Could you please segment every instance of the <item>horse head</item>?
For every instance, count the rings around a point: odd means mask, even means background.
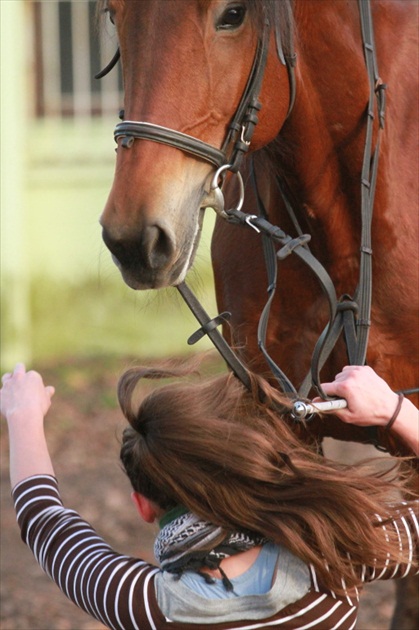
[[[116,25],[122,61],[125,98],[122,123],[116,136],[118,144],[114,182],[101,219],[103,238],[128,285],[135,289],[158,288],[177,284],[182,281],[193,261],[199,240],[204,211],[209,204],[209,183],[217,166],[229,160],[230,144],[238,138],[247,147],[246,128],[231,130],[231,123],[247,89],[249,76],[254,72],[255,57],[268,20],[265,4],[254,0],[107,0],[103,7]],[[256,80],[260,82],[259,97],[264,107],[257,113],[259,124],[254,119],[249,126],[255,129],[251,145],[252,150],[262,147],[276,136],[286,116],[290,98],[287,71],[277,53],[274,33],[268,32],[264,70]],[[192,152],[176,143],[185,139],[191,144],[196,138],[204,153]],[[173,132],[176,140],[170,144],[159,136]]]

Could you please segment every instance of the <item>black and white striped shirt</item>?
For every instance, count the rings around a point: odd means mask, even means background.
[[[156,576],[162,573],[159,568],[139,559],[116,553],[75,511],[64,508],[59,493],[57,481],[52,476],[40,475],[23,480],[14,488],[13,495],[18,521],[24,542],[30,547],[42,568],[56,583],[65,595],[84,611],[110,628],[120,630],[143,630],[178,629],[202,630],[202,622],[196,623],[191,609],[191,622],[167,619],[157,604],[155,584]],[[281,630],[350,630],[355,627],[358,607],[358,593],[341,597],[322,587],[314,569],[310,566],[311,588],[304,596],[264,619],[238,619],[234,621],[217,621],[216,614],[207,627],[222,630],[232,629],[257,630],[264,628],[277,628]],[[363,581],[404,577],[417,572],[417,548],[419,537],[419,518],[410,509],[410,515],[392,523],[398,533],[401,549],[409,549],[410,560],[407,565],[389,565],[379,572],[369,567],[362,567]],[[210,609],[212,600],[205,600],[205,606]],[[198,596],[191,592],[191,600]]]

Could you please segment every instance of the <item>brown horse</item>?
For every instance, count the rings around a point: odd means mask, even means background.
[[[361,172],[364,153],[369,87],[361,36],[359,2],[293,0],[231,2],[224,0],[151,0],[135,2],[111,0],[105,5],[117,27],[122,56],[125,90],[125,120],[157,125],[186,134],[217,148],[222,145],[241,99],[254,60],[256,45],[270,20],[269,44],[259,99],[262,105],[250,147],[259,190],[270,221],[291,234],[295,231],[278,188],[278,174],[286,187],[303,230],[311,233],[311,250],[329,272],[338,295],[355,293],[359,273]],[[379,71],[389,87],[385,129],[382,144],[372,225],[373,277],[372,323],[367,361],[398,390],[418,385],[417,356],[417,188],[417,2],[376,1],[371,4]],[[180,283],[193,262],[214,167],[211,156],[203,159],[141,131],[141,142],[125,143],[129,128],[120,129],[115,181],[101,220],[104,238],[127,283],[135,289],[163,287]],[[266,276],[259,235],[219,219],[216,227],[212,249],[218,302],[232,313],[231,331],[244,356],[257,370],[267,370],[257,346],[256,325],[266,297]],[[273,302],[267,345],[271,354],[298,386],[306,372],[314,344],[327,318],[325,301],[317,281],[294,255],[280,264],[280,291]],[[290,45],[296,52],[296,101],[290,113],[291,87],[287,68],[280,57],[290,55]],[[333,352],[323,373],[328,379],[347,362],[342,342]],[[256,209],[255,188],[247,184],[244,209],[252,213]],[[336,434],[336,422],[321,423],[325,434]],[[246,180],[249,160],[244,160],[242,171]],[[279,51],[275,35],[283,42],[285,52]],[[373,129],[375,143],[379,123],[377,115]]]
[[[414,0],[371,0],[378,79],[372,90],[387,84],[387,105],[376,181],[366,183],[375,190],[371,248],[362,241],[363,161],[372,162],[381,125],[375,101],[371,107],[371,79],[365,67],[369,49],[361,33],[360,13],[367,0],[110,0],[100,3],[117,26],[125,88],[124,121],[117,129],[118,150],[114,184],[101,219],[103,236],[126,283],[134,289],[155,288],[181,284],[194,259],[205,209],[215,201],[210,191],[216,167],[233,162],[232,172],[240,166],[245,183],[244,212],[252,215],[262,203],[270,222],[295,237],[301,231],[311,234],[310,250],[328,272],[338,296],[356,294],[362,255],[372,258],[372,303],[367,362],[397,390],[418,386],[418,236],[417,203],[418,3]],[[266,299],[267,280],[260,236],[254,230],[231,224],[222,217],[217,219],[212,250],[218,304],[233,315],[225,333],[255,370],[268,371],[257,341],[257,323]],[[266,341],[269,353],[298,387],[307,372],[314,346],[327,321],[327,302],[317,280],[294,253],[280,263],[278,291],[273,300]],[[331,419],[310,425],[315,436],[364,441],[363,433]],[[344,343],[339,340],[321,373],[327,381],[348,362]],[[236,116],[248,91],[249,75],[257,85],[246,104],[247,119],[238,125]],[[237,191],[234,175],[224,187],[227,208],[233,206]],[[371,156],[365,149],[369,117],[371,121]],[[293,216],[286,211],[282,189],[293,208]],[[396,628],[411,627],[399,619]],[[393,450],[396,444],[382,441]]]

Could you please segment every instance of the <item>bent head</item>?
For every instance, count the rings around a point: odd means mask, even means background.
[[[209,517],[212,509],[218,504],[217,513],[224,509],[227,515],[234,497],[242,493],[242,499],[249,490],[249,478],[258,487],[266,482],[265,462],[277,462],[285,479],[293,477],[294,472],[284,465],[277,451],[289,451],[299,443],[291,430],[253,395],[232,373],[208,379],[172,382],[153,390],[139,405],[135,401],[134,391],[142,378],[160,379],[176,376],[188,376],[194,365],[181,368],[132,368],[123,375],[118,385],[118,397],[121,408],[130,425],[124,432],[121,450],[121,461],[134,490],[164,509],[171,509],[178,503]],[[260,379],[254,382],[274,396],[279,408],[286,410],[289,403]]]
[[[382,471],[372,472],[369,466],[348,467],[328,460],[299,441],[279,411],[289,409],[289,401],[260,377],[252,375],[253,390],[247,390],[232,373],[193,382],[170,383],[154,390],[138,405],[132,400],[135,388],[142,376],[155,379],[186,375],[191,371],[186,366],[179,370],[162,368],[132,368],[121,377],[118,393],[120,404],[130,426],[125,430],[121,450],[121,460],[135,491],[155,504],[152,512],[165,511],[179,505],[226,531],[248,531],[257,533],[280,545],[287,541],[287,548],[308,564],[313,563],[325,584],[337,592],[359,583],[354,567],[366,561],[377,568],[387,566],[389,558],[396,563],[408,561],[411,549],[406,549],[406,560],[400,558],[400,540],[396,529],[391,533],[376,526],[370,514],[380,514],[394,492],[396,478],[399,489],[407,488],[408,476],[403,477],[395,465],[384,476]],[[275,404],[275,409],[260,402],[258,391],[263,391],[263,400]],[[338,567],[338,571],[329,571],[329,565]]]
[[[247,0],[108,0],[102,3],[116,25],[120,47],[125,91],[124,120],[155,124],[186,134],[219,149],[222,145],[250,74],[263,21],[261,9],[264,3]],[[214,166],[211,162],[174,147],[143,138],[133,141],[130,147],[119,137],[114,183],[101,218],[104,240],[128,285],[135,289],[156,288],[177,284],[182,281],[193,261],[198,243],[209,184],[214,172]],[[266,74],[270,76],[273,65],[277,79],[283,81],[268,108],[264,94],[273,93],[266,86],[265,76],[261,97],[263,108],[251,148],[258,148],[274,138],[286,114],[289,96],[285,70],[278,61],[275,51],[275,44],[271,42]]]

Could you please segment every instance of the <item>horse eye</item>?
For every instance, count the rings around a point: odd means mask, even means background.
[[[233,29],[237,28],[243,23],[246,13],[246,8],[241,5],[234,5],[227,8],[220,18],[217,23],[217,29],[223,30]]]

